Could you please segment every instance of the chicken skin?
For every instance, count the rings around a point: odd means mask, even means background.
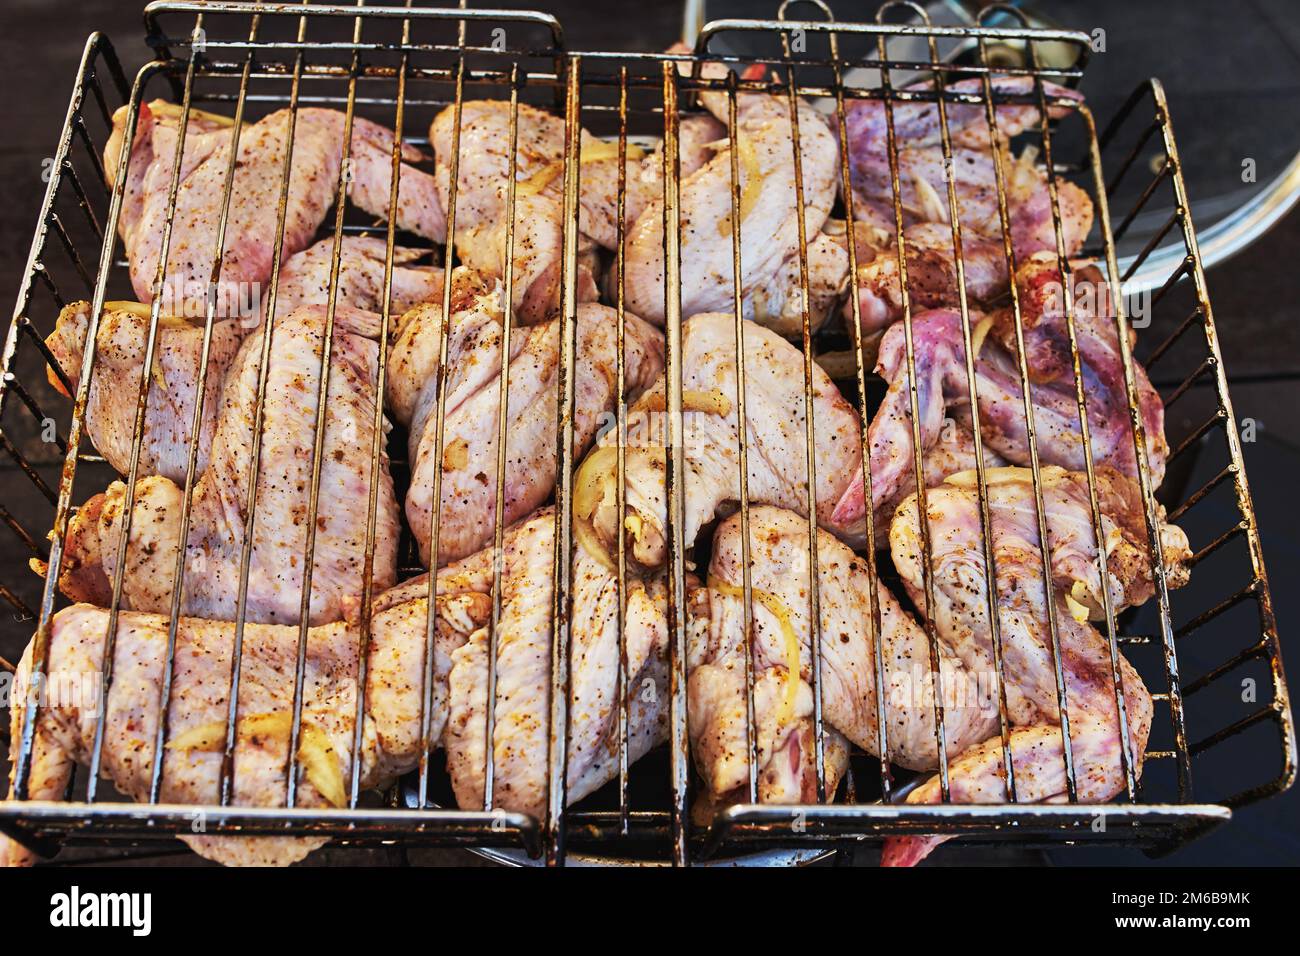
[[[178,623],[159,799],[165,803],[217,805],[230,696],[235,624],[184,617]],[[37,717],[27,799],[63,800],[73,767],[89,765],[98,721],[97,703],[109,611],[81,604],[61,610],[52,621],[46,687],[83,689],[42,703]],[[243,632],[231,805],[284,807],[299,631],[297,626],[249,624]],[[422,674],[427,608],[424,600],[410,600],[376,613],[370,632],[360,761],[361,789],[381,787],[419,765]],[[296,806],[339,807],[348,805],[356,715],[360,632],[354,625],[336,622],[308,630],[298,757]],[[140,802],[149,800],[163,687],[167,673],[168,619],[163,615],[126,611],[119,617],[114,654],[114,676],[104,706],[102,775],[124,794]],[[289,865],[328,841],[318,837],[225,837],[195,832],[178,835],[197,853],[227,865]],[[11,766],[16,758],[32,674],[31,646],[20,661],[10,713]],[[464,598],[439,599],[436,626],[440,639],[462,622]],[[0,865],[31,865],[35,857],[7,837],[0,836]]]
[[[303,107],[295,113],[283,109],[241,129],[217,294],[216,314],[221,318],[250,317],[250,301],[261,296],[272,272],[286,154],[292,137],[292,169],[285,197],[286,213],[281,262],[308,246],[333,202],[342,172],[352,201],[366,211],[387,219],[392,171],[393,132],[362,117],[354,118],[347,170],[343,170],[345,115],[335,110]],[[161,297],[169,314],[204,315],[235,129],[228,119],[202,114],[189,120]],[[136,298],[151,303],[162,249],[180,118],[180,108],[162,101],[142,104],[130,151],[119,231],[123,239]],[[397,226],[438,242],[445,239],[445,223],[432,176],[409,164],[423,159],[421,151],[404,145],[396,216]],[[127,119],[126,106],[114,115],[114,131],[105,148],[104,164],[110,187],[116,180]]]
[[[163,613],[170,611],[178,551],[184,548],[186,567],[180,613],[215,620],[235,620],[249,482],[253,473],[253,433],[262,345],[260,332],[245,341],[228,374],[208,466],[195,485],[188,541],[181,542],[183,489],[165,477],[152,476],[139,480],[122,578],[122,607]],[[297,623],[301,615],[317,395],[324,342],[324,306],[308,306],[290,315],[273,332],[257,474],[258,490],[250,547],[247,620],[260,623]],[[311,624],[340,620],[358,605],[362,596],[376,394],[378,320],[372,313],[341,308],[337,312],[329,370],[309,613]],[[106,605],[110,601],[126,511],[126,485],[118,481],[81,509],[69,528],[67,553],[59,584],[72,600]],[[386,455],[379,464],[373,584],[379,590],[394,584],[399,517]]]
[[[744,433],[738,418],[735,325],[732,315],[703,314],[688,319],[682,333],[683,412],[678,435],[686,461],[684,540],[689,548],[705,524],[734,508],[741,498],[739,445],[746,441],[749,501],[807,513],[806,435],[803,354],[776,333],[757,325],[747,326],[743,340],[746,384]],[[662,377],[629,409],[625,461],[627,520],[619,529],[615,436],[609,432],[583,464],[576,480],[575,512],[580,521],[588,522],[606,550],[615,552],[620,532],[626,535],[629,561],[646,571],[662,567],[667,557],[666,442],[666,380]],[[834,520],[835,502],[861,470],[860,419],[822,369],[814,363],[811,393],[815,436],[815,492],[818,523],[853,545],[861,543],[864,525]]]
[[[1062,298],[1064,290],[1053,254],[1039,253],[1026,262],[1017,273],[1039,462],[1084,471],[1086,451],[1080,426],[1076,388]],[[1138,475],[1124,369],[1113,312],[1103,296],[1088,302],[1080,297],[1073,312],[1088,411],[1092,461],[1109,463],[1128,476]],[[972,341],[978,346],[975,365],[981,431],[985,444],[1013,464],[1027,465],[1030,460],[1013,313],[1009,307],[989,317],[972,315]],[[904,327],[896,324],[882,339],[878,369],[890,387],[869,428],[873,506],[879,523],[887,522],[896,502],[914,490],[912,428]],[[912,325],[916,364],[920,435],[924,452],[938,439],[946,408],[970,412],[961,316],[952,310],[933,310],[914,317]],[[1134,363],[1133,370],[1153,486],[1162,481],[1168,448],[1164,433],[1164,407],[1141,365]],[[835,511],[836,521],[858,520],[864,513],[863,481],[859,474]],[[1086,271],[1075,276],[1075,286],[1104,287],[1098,275]]]
[[[912,769],[934,769],[938,764],[928,637],[883,584],[871,580],[866,563],[831,535],[818,532],[818,559],[823,717],[825,726],[868,752],[879,755],[875,658],[870,594],[873,584],[879,591],[889,761]],[[753,626],[750,642],[754,668],[756,740],[760,802],[816,802],[815,760],[800,735],[813,730],[812,630],[809,615],[809,541],[807,519],[776,507],[751,508],[749,519]],[[739,796],[748,778],[742,531],[739,515],[722,522],[715,537],[707,587],[692,593],[688,667],[688,697],[692,753],[714,803],[724,804]],[[959,658],[940,647],[947,753],[958,754],[996,731],[998,714],[991,692]],[[795,786],[787,783],[791,766],[803,768]],[[828,764],[826,795],[833,798],[832,775]]]
[[[1053,606],[1060,645],[1078,800],[1094,804],[1109,800],[1124,788],[1124,760],[1139,774],[1152,719],[1152,700],[1139,675],[1121,655],[1117,661],[1131,751],[1125,754],[1108,641],[1090,621],[1104,617],[1103,588],[1109,591],[1115,613],[1146,600],[1155,590],[1139,493],[1132,480],[1106,467],[1098,472],[1107,579],[1100,579],[1086,476],[1050,466],[1043,473],[1045,506],[1051,546],[1045,554],[1039,538],[1032,480],[1026,468],[1000,469],[989,486],[997,613],[1002,644],[1014,778],[1019,803],[1064,799],[1067,792],[1063,742],[1047,603]],[[926,498],[936,605],[926,609],[917,498],[913,495],[900,506],[890,529],[891,554],[913,601],[934,620],[941,641],[971,669],[991,673],[994,663],[987,597],[990,585],[980,542],[980,507],[973,474],[952,476]],[[1000,734],[957,755],[949,764],[950,791],[954,803],[996,803],[1007,799]],[[1186,582],[1187,538],[1160,517],[1161,556],[1171,588]],[[913,865],[943,838],[908,838],[886,840],[884,865]],[[930,780],[909,794],[908,803],[937,803],[941,796],[937,780]],[[1050,594],[1044,587],[1044,561],[1052,583]]]
[[[97,451],[121,474],[129,473],[139,390],[143,374],[150,318],[147,305],[109,303],[101,316],[96,337],[96,352],[84,418],[84,430]],[[181,323],[159,325],[153,369],[146,379],[147,403],[141,435],[138,466],[140,475],[161,475],[180,484],[185,481],[202,361],[203,327]],[[213,324],[197,441],[196,475],[205,470],[219,413],[224,377],[244,339],[245,330],[238,320],[220,320]],[[90,303],[81,300],[65,306],[45,341],[74,394],[81,375],[89,329]],[[62,393],[70,393],[52,369],[46,372],[50,383]]]
[[[452,319],[448,332],[446,405],[442,422],[437,421],[438,365],[443,327],[440,302],[420,306],[403,316],[394,331],[387,390],[389,407],[398,422],[409,427],[412,477],[404,508],[424,561],[435,567],[471,554],[492,540],[495,531],[498,425],[504,320],[500,286],[463,267],[453,274]],[[557,383],[562,350],[559,319],[512,329],[508,370],[504,523],[513,524],[548,500],[555,485]],[[611,425],[616,404],[617,311],[588,302],[577,308],[574,432],[575,456],[583,455],[601,429]],[[624,387],[634,397],[653,382],[662,368],[663,343],[659,332],[629,313],[625,317]],[[435,479],[441,472],[441,497],[437,555],[431,555]],[[442,433],[441,459],[436,458],[439,425]]]
[[[167,316],[159,320],[154,371],[147,383],[148,393],[139,464],[141,475],[160,475],[180,484],[184,484],[202,359],[203,319],[179,321]],[[150,318],[148,307],[135,303],[109,303],[99,323],[95,364],[85,416],[85,429],[93,445],[120,474],[129,472],[138,390],[140,386]],[[386,245],[379,239],[347,235],[342,239],[336,301],[339,306],[382,312]],[[197,447],[196,477],[205,470],[217,421],[225,376],[244,338],[257,323],[220,319],[214,321]],[[327,305],[334,240],[326,239],[291,257],[282,267],[274,308],[277,321],[305,305]],[[394,251],[390,310],[395,317],[420,302],[441,297],[442,269],[415,264],[421,252],[398,247]],[[89,325],[90,304],[80,300],[64,308],[46,342],[68,381],[75,387],[80,375]],[[65,392],[62,381],[50,370],[50,384]]]

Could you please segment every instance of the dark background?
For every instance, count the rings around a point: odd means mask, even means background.
[[[1165,82],[1191,183],[1193,207],[1231,177],[1239,178],[1242,157],[1260,157],[1259,180],[1269,180],[1300,145],[1300,15],[1284,0],[1238,4],[1199,2],[1164,5],[1105,2],[1047,5],[1061,25],[1107,32],[1107,52],[1095,55],[1083,87],[1102,121],[1133,85],[1151,74]],[[1293,634],[1300,628],[1300,511],[1293,500],[1300,467],[1300,328],[1296,313],[1300,290],[1300,214],[1294,211],[1251,248],[1207,274],[1237,417],[1258,422],[1257,440],[1244,446],[1284,648],[1295,658]],[[52,153],[86,35],[95,28],[109,33],[129,74],[148,57],[136,0],[4,0],[0,16],[0,61],[7,65],[1,100],[9,134],[0,145],[0,302],[14,302],[44,189],[41,161]],[[1193,864],[1275,865],[1300,863],[1300,795],[1293,793],[1238,811],[1231,825],[1172,854],[1162,862]],[[565,26],[569,49],[657,50],[681,36],[681,3],[535,2],[520,5],[555,13]],[[1062,848],[1040,858],[1055,864],[1151,862],[1137,851]],[[729,3],[722,12],[769,16],[775,6],[761,2]],[[473,859],[461,852],[411,854],[420,862],[459,863]],[[0,468],[0,497],[22,479],[6,461]],[[841,16],[866,15],[874,3],[839,4]],[[980,859],[974,849],[952,858]],[[318,863],[330,858],[327,850],[312,857]],[[177,862],[195,859],[182,851]]]

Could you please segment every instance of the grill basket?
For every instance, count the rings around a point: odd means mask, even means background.
[[[690,548],[681,535],[681,443],[669,454],[669,577],[673,681],[670,740],[592,797],[564,810],[567,615],[557,614],[553,638],[549,807],[541,821],[515,812],[457,810],[434,758],[383,795],[353,794],[350,807],[326,810],[149,804],[102,797],[81,773],[65,802],[18,801],[0,804],[0,830],[42,853],[70,844],[152,847],[202,820],[208,834],[328,835],[347,845],[490,847],[502,859],[669,861],[682,864],[760,853],[763,861],[804,862],[836,847],[925,832],[999,844],[1111,843],[1164,851],[1229,819],[1234,808],[1286,789],[1295,775],[1295,740],[1257,523],[1165,94],[1152,79],[1100,128],[1088,106],[1069,102],[1067,118],[1029,132],[1045,165],[1090,193],[1100,219],[1086,247],[1117,290],[1163,241],[1181,242],[1186,253],[1161,286],[1117,311],[1121,343],[1138,328],[1134,355],[1125,355],[1130,404],[1134,404],[1133,358],[1145,364],[1168,409],[1169,473],[1158,491],[1139,456],[1148,532],[1159,501],[1192,538],[1195,589],[1169,592],[1159,566],[1155,601],[1107,621],[1104,632],[1151,686],[1156,711],[1142,779],[1110,805],[903,805],[908,776],[856,752],[838,800],[799,806],[747,803],[722,810],[705,826],[690,820],[683,607]],[[46,653],[64,534],[75,508],[117,476],[87,442],[82,421],[93,358],[67,401],[46,384],[46,369],[57,367],[43,340],[67,302],[131,297],[117,231],[122,182],[106,188],[101,157],[114,110],[127,103],[132,129],[141,103],[161,95],[183,105],[253,118],[286,106],[331,106],[403,131],[420,147],[433,116],[445,106],[487,96],[551,109],[566,118],[564,277],[560,335],[572,357],[578,229],[578,125],[620,144],[662,136],[671,154],[681,116],[701,90],[757,91],[810,98],[828,107],[847,178],[842,110],[856,98],[990,105],[1007,99],[989,87],[974,95],[945,89],[953,77],[1016,73],[1073,87],[1083,77],[1091,38],[1082,32],[1028,29],[1013,8],[991,7],[976,29],[931,27],[913,4],[888,3],[872,23],[836,22],[819,2],[809,20],[730,20],[708,24],[691,54],[571,53],[557,20],[539,13],[423,7],[168,1],[149,4],[145,19],[154,58],[130,81],[107,37],[94,33],[85,48],[4,350],[0,398],[0,445],[14,466],[0,514],[15,547],[51,570],[0,581],[0,596],[14,611],[0,633],[0,664],[9,672],[34,632],[36,662]],[[573,377],[561,376],[556,606],[568,607],[573,483]],[[669,422],[681,408],[681,307],[671,294],[665,302]],[[667,289],[679,287],[678,176],[665,175]],[[805,374],[821,356],[857,345],[844,329],[814,331],[804,308]],[[840,385],[872,407],[871,371],[859,361]],[[350,210],[325,224],[346,234],[385,232]],[[724,60],[738,72],[724,83],[699,78],[704,60]],[[399,550],[402,578],[422,571],[408,533]],[[391,435],[393,475],[402,488],[406,440]],[[739,79],[739,70],[759,62],[770,68],[770,80]],[[881,86],[853,86],[863,67],[880,69]],[[716,52],[733,39],[758,52],[745,58]],[[916,77],[936,79],[938,92],[901,89]],[[32,742],[19,746],[20,790]],[[387,246],[417,244],[389,227]]]

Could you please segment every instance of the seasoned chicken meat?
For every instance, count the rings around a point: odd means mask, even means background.
[[[1066,796],[1063,741],[1048,613],[1052,602],[1059,639],[1078,797],[1083,802],[1105,802],[1124,788],[1124,760],[1139,774],[1153,715],[1151,698],[1138,674],[1120,654],[1117,664],[1131,750],[1125,754],[1108,641],[1090,621],[1103,617],[1103,587],[1109,591],[1116,612],[1147,599],[1155,591],[1140,497],[1133,480],[1107,468],[1098,470],[1098,497],[1103,516],[1106,580],[1100,578],[1086,475],[1051,467],[1043,469],[1044,501],[1050,548],[1045,555],[1039,537],[1031,477],[1025,468],[998,469],[989,485],[995,597],[1003,657],[1016,796],[1020,803],[1062,799]],[[973,671],[995,672],[987,593],[990,585],[980,538],[980,507],[973,475],[955,475],[926,497],[936,604],[926,608],[917,498],[913,495],[900,506],[890,529],[891,554],[913,601],[932,618],[942,642]],[[997,803],[1006,799],[1001,734],[953,757],[948,768],[953,803]],[[1161,549],[1170,587],[1186,582],[1185,561],[1192,556],[1182,531],[1159,517]],[[941,838],[893,838],[885,844],[886,865],[910,865],[925,856]],[[940,797],[938,780],[930,780],[909,794],[908,803],[936,803]],[[1044,561],[1051,581],[1050,592],[1044,588]]]
[[[455,243],[462,262],[488,276],[504,279],[507,260],[513,263],[512,305],[520,322],[548,319],[558,305],[562,271],[564,119],[522,103],[518,107],[513,251],[507,257],[508,191],[511,164],[510,107],[508,102],[487,100],[464,103],[461,110],[455,227]],[[581,302],[597,298],[593,243],[607,249],[616,249],[618,232],[618,143],[602,141],[583,129],[580,142],[579,227],[581,234],[577,293]],[[661,153],[647,155],[631,144],[625,165],[624,228],[628,230],[654,198],[663,194]],[[449,208],[457,112],[448,106],[435,118],[429,133],[436,157],[436,176],[442,208]],[[722,136],[721,127],[710,117],[683,119],[680,149],[683,176],[703,162],[710,144]]]
[[[703,314],[689,319],[682,331],[683,412],[679,435],[686,461],[684,542],[690,547],[704,525],[733,508],[741,499],[739,446],[742,439],[738,417],[735,323],[729,314]],[[747,448],[749,502],[808,512],[803,354],[800,350],[767,328],[747,324],[743,337],[746,380],[744,439]],[[629,561],[647,570],[661,567],[666,559],[666,383],[663,377],[629,409],[625,476],[627,517],[624,527]],[[850,543],[861,543],[862,524],[836,522],[832,516],[837,498],[861,472],[860,419],[819,366],[814,364],[811,393],[815,440],[816,509],[819,523]],[[582,465],[576,481],[575,513],[580,521],[588,521],[609,554],[617,550],[618,526],[615,435],[610,432]]]
[[[915,769],[934,769],[938,764],[934,714],[934,687],[927,635],[881,582],[872,580],[865,562],[832,536],[819,531],[817,547],[823,716],[825,725],[864,750],[879,755],[874,627],[869,593],[877,589],[880,612],[888,757],[894,764]],[[751,638],[760,802],[816,802],[815,761],[805,749],[811,742],[814,704],[809,562],[811,553],[807,519],[776,507],[751,508],[749,520],[753,629]],[[748,771],[742,528],[739,514],[722,522],[715,537],[707,587],[692,594],[688,655],[688,698],[692,755],[714,801],[725,804],[730,793],[742,799]],[[946,752],[956,754],[996,732],[998,713],[992,690],[961,659],[940,646]],[[801,787],[786,785],[789,767],[804,767]],[[826,797],[835,795],[828,766]]]
[[[272,271],[286,154],[292,148],[281,261],[307,247],[332,204],[343,172],[350,199],[365,211],[387,218],[392,170],[393,132],[360,116],[353,119],[347,170],[343,170],[345,115],[332,109],[280,110],[240,130],[218,289],[217,316],[249,318],[249,300],[263,295]],[[192,115],[186,133],[162,294],[168,313],[203,316],[215,257],[234,131],[232,121],[209,114]],[[180,124],[180,108],[162,101],[142,105],[130,149],[120,226],[136,297],[151,303],[163,241]],[[445,238],[445,223],[432,176],[409,164],[423,159],[421,151],[404,145],[396,217],[398,227],[440,242]],[[126,127],[127,107],[114,115],[114,131],[104,150],[104,166],[110,186],[116,181]]]
[[[485,788],[487,691],[491,642],[491,593],[494,563],[499,565],[501,577],[501,616],[496,634],[497,674],[493,744],[495,783],[493,806],[544,817],[547,797],[555,514],[547,507],[505,532],[501,560],[494,562],[491,547],[438,571],[438,607],[455,600],[465,602],[465,624],[439,634],[435,671],[435,697],[446,694],[448,718],[441,738],[458,804],[467,809],[483,809]],[[619,774],[619,651],[617,578],[605,555],[578,541],[573,551],[567,797],[572,804]],[[629,578],[625,599],[624,629],[629,693],[629,762],[635,761],[667,737],[669,688],[666,593],[663,581]],[[389,592],[376,607],[427,595],[427,575]]]
[[[951,165],[944,163],[938,104],[916,102],[893,104],[908,285],[914,311],[958,305],[948,185],[953,184],[962,236],[968,294],[976,301],[988,301],[1005,291],[1009,278],[998,200],[994,147],[984,105],[946,104],[952,151]],[[876,253],[859,248],[860,319],[865,333],[876,332],[902,316],[902,298],[888,139],[887,106],[882,100],[855,100],[847,111],[846,124],[857,220],[860,214],[865,227],[860,235]],[[1011,243],[1018,262],[1039,251],[1057,251],[1051,201],[1045,173],[1035,166],[1033,150],[1013,159],[1008,140],[1041,123],[1037,105],[1004,103],[995,107]],[[1089,196],[1071,181],[1056,179],[1066,256],[1077,254],[1092,227],[1093,209]],[[992,80],[995,93],[1033,95],[1035,82],[1029,77],[999,77]],[[1080,93],[1046,82],[1044,92],[1048,98],[1082,102]],[[947,84],[949,92],[981,93],[984,81],[978,78]],[[1048,106],[1049,118],[1059,119],[1071,112],[1067,106]],[[908,89],[924,90],[932,85],[925,81]]]
[[[375,237],[346,235],[340,238],[340,258],[335,299],[338,304],[377,313],[383,312],[386,263],[386,241]],[[328,304],[335,239],[329,236],[289,258],[281,268],[275,303],[276,319],[306,305]],[[418,303],[441,299],[444,272],[441,267],[419,264],[426,252],[395,245],[388,307],[393,320]]]
[[[795,170],[795,125],[797,121],[802,162],[803,214],[810,264],[810,310],[827,299],[827,289],[837,291],[847,271],[848,257],[831,240],[818,238],[835,201],[839,164],[838,143],[822,115],[801,101],[794,119],[787,97],[746,92],[737,96],[736,127],[714,157],[689,175],[683,170],[680,186],[681,248],[681,309],[684,316],[730,309],[734,299],[732,149],[737,149],[740,170],[741,292],[745,317],[790,328],[793,316],[802,314],[801,303],[788,300],[799,287],[799,209]],[[664,199],[658,196],[645,207],[628,236],[625,285],[628,307],[652,323],[664,323]],[[701,93],[701,102],[721,123],[731,122],[725,93]],[[704,69],[714,77],[726,76],[726,67],[710,63]]]
[[[146,414],[142,431],[139,474],[155,474],[184,483],[202,358],[203,314],[196,319],[159,318],[154,368],[146,383],[148,390]],[[136,303],[108,303],[99,323],[95,361],[85,418],[85,430],[96,448],[120,474],[129,472],[138,391],[141,384],[149,324],[149,307]],[[379,313],[383,307],[385,242],[373,238],[346,236],[342,239],[336,299],[337,304]],[[304,305],[327,305],[334,239],[326,239],[291,257],[282,267],[274,306],[277,321]],[[213,325],[202,417],[197,441],[196,476],[206,469],[226,374],[243,339],[256,324],[218,318]],[[441,297],[442,269],[413,264],[423,253],[397,246],[394,251],[390,306],[394,318],[418,303]],[[89,326],[90,304],[81,300],[64,307],[46,343],[74,391],[81,372]],[[49,370],[50,384],[65,392],[63,382]]]
[[[446,405],[442,422],[436,418],[439,380],[437,373],[443,327],[440,302],[423,304],[402,317],[394,331],[387,390],[389,406],[398,422],[409,427],[412,476],[404,507],[424,560],[437,566],[470,554],[491,541],[494,533],[504,312],[500,287],[462,267],[453,274],[452,319],[448,331]],[[513,524],[550,498],[556,475],[557,384],[562,348],[558,318],[540,324],[513,328],[510,341],[503,522]],[[574,453],[582,456],[601,429],[609,429],[617,403],[617,311],[590,302],[577,308],[574,426]],[[658,331],[631,314],[625,315],[624,368],[626,393],[636,396],[655,380],[662,367],[662,338]],[[441,474],[441,504],[436,561],[431,553],[435,479]],[[439,426],[442,433],[441,458],[436,458]]]
[[[215,620],[235,619],[248,489],[253,472],[254,432],[262,342],[259,332],[245,341],[228,374],[208,467],[195,485],[188,540],[181,542],[183,489],[165,477],[151,476],[138,481],[130,537],[121,571],[123,608],[170,612],[178,549],[184,549],[186,565],[180,613]],[[286,318],[273,331],[266,385],[255,517],[250,545],[247,620],[263,623],[296,623],[301,617],[319,376],[324,347],[324,306],[306,306]],[[340,620],[362,596],[376,396],[378,321],[372,313],[338,308],[324,405],[325,425],[313,558],[309,615],[312,624]],[[70,599],[100,604],[109,603],[124,526],[127,486],[119,481],[80,510],[71,524],[60,586]],[[379,467],[373,579],[377,591],[395,583],[398,515],[386,454]]]
[[[129,473],[139,390],[144,375],[147,392],[145,415],[141,431],[138,468],[141,475],[161,475],[177,483],[185,481],[201,369],[204,327],[185,323],[159,325],[153,367],[145,374],[146,345],[150,319],[147,305],[109,303],[101,316],[96,336],[96,350],[84,420],[85,431],[97,451],[121,474]],[[206,468],[221,405],[220,399],[226,373],[242,344],[246,331],[238,320],[221,320],[213,324],[196,449],[196,474]],[[50,382],[58,391],[74,395],[80,378],[89,331],[90,303],[78,300],[61,310],[54,330],[45,340],[71,388],[67,388],[52,369],[46,371]]]
[[[1035,254],[1017,272],[1039,461],[1081,471],[1085,460],[1072,358],[1062,299],[1064,293],[1054,254]],[[1124,368],[1113,312],[1106,300],[1080,298],[1073,312],[1086,399],[1093,462],[1105,462],[1134,477],[1137,469]],[[1012,463],[1026,465],[1030,460],[1013,313],[1009,307],[987,317],[971,315],[980,424],[985,445]],[[890,385],[885,399],[873,418],[869,432],[873,504],[879,525],[886,522],[896,502],[914,490],[911,410],[904,327],[896,324],[882,340],[878,370]],[[946,408],[970,413],[961,317],[953,310],[934,310],[914,317],[912,327],[917,378],[918,424],[924,451],[939,438]],[[1164,435],[1163,404],[1139,363],[1132,365],[1153,484],[1162,481],[1168,448]],[[834,512],[837,521],[859,520],[864,511],[863,481],[860,473]],[[1085,272],[1080,278],[1094,288],[1101,286],[1100,277]]]
[[[950,224],[925,222],[906,227],[903,234],[908,293],[913,314],[936,308],[957,308],[960,304],[958,279]],[[882,332],[903,316],[904,302],[897,246],[890,241],[878,251],[865,250],[861,241],[858,248],[858,288],[861,326],[865,335]],[[967,231],[962,238],[964,279],[969,305],[975,306],[995,300],[1006,292],[1008,283],[1005,247],[1000,237],[991,238]],[[844,308],[845,319],[852,319],[852,305],[849,301]]]
[[[221,769],[226,738],[235,633],[234,623],[185,618],[178,621],[159,797],[163,803],[219,805]],[[243,632],[231,803],[235,806],[274,807],[285,805],[299,627],[249,624]],[[27,800],[63,800],[73,767],[89,765],[99,719],[96,703],[109,619],[107,610],[80,604],[60,611],[52,621],[46,687],[82,688],[85,692],[43,701],[37,715]],[[370,633],[360,761],[361,789],[383,786],[419,765],[422,677],[427,608],[424,600],[411,600],[376,613]],[[302,807],[347,806],[353,770],[360,632],[356,627],[338,621],[308,630],[298,756],[296,805]],[[102,776],[120,792],[142,803],[149,799],[167,658],[169,620],[160,614],[122,612],[115,640],[113,681],[104,704]],[[288,865],[328,841],[320,838],[214,836],[195,832],[178,837],[203,856],[228,865]],[[31,646],[20,661],[10,713],[10,754],[16,756],[32,674]],[[463,598],[438,599],[437,634],[455,630],[464,617]],[[31,865],[35,857],[7,837],[0,836],[0,865]]]

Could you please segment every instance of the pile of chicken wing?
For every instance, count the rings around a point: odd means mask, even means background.
[[[137,302],[68,305],[46,342],[66,381],[76,384],[93,343],[85,434],[123,476],[76,510],[67,532],[57,586],[73,603],[52,619],[44,688],[100,674],[111,645],[113,680],[103,697],[41,699],[26,798],[62,800],[76,764],[88,764],[102,723],[102,775],[127,797],[171,803],[219,803],[233,685],[237,691],[232,803],[284,807],[292,763],[297,806],[348,806],[350,790],[385,787],[439,747],[459,806],[483,810],[487,761],[494,763],[493,806],[542,816],[546,812],[557,475],[557,393],[566,375],[573,389],[573,543],[567,797],[575,803],[619,776],[622,660],[629,688],[628,762],[666,742],[670,698],[665,293],[681,294],[683,538],[694,559],[685,597],[687,696],[697,821],[749,796],[752,760],[759,802],[802,803],[834,798],[854,748],[921,775],[909,803],[939,802],[941,754],[953,802],[1003,803],[1009,753],[1019,802],[1065,799],[1067,739],[1080,801],[1107,802],[1140,770],[1153,715],[1151,693],[1104,633],[1106,618],[1186,580],[1187,540],[1157,506],[1151,526],[1139,477],[1160,483],[1167,454],[1161,400],[1119,336],[1115,312],[1097,268],[1078,259],[1094,217],[1088,195],[1010,144],[1081,97],[1048,83],[1049,118],[1032,105],[980,106],[948,103],[949,162],[934,101],[895,105],[896,168],[891,170],[886,104],[864,99],[847,110],[848,196],[835,122],[782,94],[705,92],[680,122],[681,287],[665,290],[663,150],[618,149],[582,131],[575,365],[566,370],[561,328],[564,120],[522,105],[512,158],[509,103],[479,100],[438,114],[429,131],[431,157],[375,123],[312,107],[242,125],[160,101],[143,105],[130,142],[124,109],[103,158],[110,186],[127,163],[119,229]],[[887,392],[873,412],[851,401],[816,363],[808,386],[800,337],[806,313],[814,327],[857,319]],[[227,864],[291,864],[325,841],[317,838],[249,838],[182,834],[197,852]],[[396,225],[403,235],[388,273],[384,240],[352,234],[315,240],[336,199]],[[20,746],[25,694],[34,687],[31,647],[18,668],[11,740]],[[885,863],[916,863],[940,838],[889,839]],[[391,427],[405,434],[409,481],[395,484],[386,449]],[[399,583],[399,542],[408,528],[426,573]],[[425,264],[418,242],[455,248],[447,268]],[[145,368],[151,304],[163,299],[152,368]],[[1034,102],[1028,78],[1001,78],[995,89]],[[813,641],[819,638],[821,725],[814,721]],[[611,261],[622,240],[622,330]],[[893,589],[873,574],[872,553],[902,582]],[[29,863],[30,853],[4,839],[0,859]],[[961,223],[963,270],[954,259],[952,209]],[[106,635],[115,593],[120,611],[114,641]],[[733,231],[739,235],[741,289],[733,272]],[[426,672],[426,625],[431,619],[434,657]],[[1060,274],[1056,221],[1070,268]],[[290,754],[295,700],[303,719]]]

